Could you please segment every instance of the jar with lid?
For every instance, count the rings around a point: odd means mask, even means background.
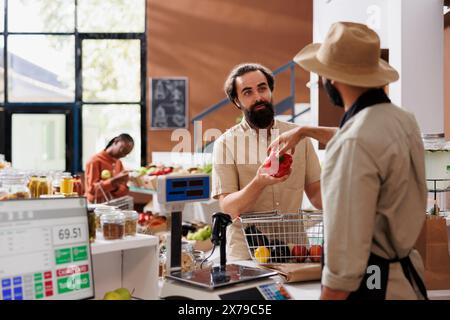
[[[33,175],[29,178],[28,187],[30,192],[30,196],[33,198],[37,198],[37,196],[39,180],[38,176],[34,175]]]
[[[45,176],[40,176],[38,180],[37,197],[38,198],[42,195],[47,195],[51,194],[50,191],[50,184],[49,179]]]
[[[18,173],[10,173],[2,177],[2,187],[4,196],[2,196],[0,200],[4,200],[21,199],[30,198],[30,192],[27,186],[27,182],[24,174]]]
[[[75,194],[76,192],[78,196],[83,196],[83,186],[81,181],[81,177],[78,175],[74,175],[73,178],[73,191]]]
[[[70,174],[68,175],[65,173],[64,173],[60,181],[60,192],[63,194],[71,194],[73,193],[74,181],[71,175]]]
[[[188,242],[184,242],[183,240],[182,244],[181,257],[181,272],[191,272],[195,270],[195,264],[194,251],[193,246]]]
[[[101,222],[104,240],[112,240],[123,239],[124,235],[125,223],[125,216],[119,211],[115,211],[106,214],[102,214],[101,218]]]
[[[122,210],[123,215],[124,213],[125,219],[125,236],[135,236],[137,232],[137,224],[139,215],[136,211],[132,210]]]
[[[96,230],[100,232],[102,231],[101,222],[101,216],[104,214],[108,214],[113,212],[117,209],[115,207],[111,206],[103,205],[99,205],[94,209],[95,215],[96,226]]]

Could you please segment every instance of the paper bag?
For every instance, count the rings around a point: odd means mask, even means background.
[[[282,263],[278,264],[270,264],[262,265],[266,268],[277,272],[283,277],[286,282],[299,282],[319,280],[321,279],[321,273],[322,271],[320,263],[307,263],[289,264],[285,264]]]
[[[427,215],[424,225],[416,243],[416,248],[422,257],[425,269],[425,285],[428,290],[443,290],[450,289],[450,260],[448,242],[448,233],[445,217]]]

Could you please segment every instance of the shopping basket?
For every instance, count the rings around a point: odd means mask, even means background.
[[[240,215],[240,220],[249,252],[253,261],[259,264],[290,263],[321,262],[323,246],[323,221],[322,212],[318,211],[311,212],[301,211],[297,213],[285,213],[281,214],[276,211],[267,211]]]
[[[113,198],[111,194],[108,191],[109,197],[102,187],[101,184],[96,185],[98,186],[95,191],[95,204],[97,204],[97,193],[99,189],[102,193],[106,201],[100,204],[117,207],[117,209],[126,210],[134,210],[134,201],[133,197],[129,196],[124,196],[117,198]]]

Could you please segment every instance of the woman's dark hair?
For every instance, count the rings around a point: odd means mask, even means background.
[[[236,78],[241,76],[247,73],[255,71],[259,71],[264,74],[267,80],[268,86],[272,92],[274,88],[274,79],[272,71],[266,67],[260,64],[256,63],[244,63],[234,67],[227,78],[224,85],[224,90],[228,98],[232,103],[236,104],[235,100],[237,99],[236,85],[235,82]]]
[[[109,141],[104,150],[106,151],[109,147],[117,141],[119,140],[127,142],[134,144],[134,140],[133,139],[129,134],[123,133],[118,136],[115,137]]]

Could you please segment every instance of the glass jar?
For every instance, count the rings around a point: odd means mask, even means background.
[[[37,193],[38,189],[39,179],[36,175],[32,175],[29,180],[28,185],[29,190],[30,192],[30,196],[33,198],[37,198]]]
[[[206,255],[204,251],[198,250],[194,250],[193,255],[194,255],[195,263],[195,268],[196,270],[201,269],[208,269],[212,267],[213,263],[211,260],[206,260],[205,262]]]
[[[73,192],[74,181],[72,177],[70,176],[63,176],[60,181],[60,192],[63,194],[72,194]]]
[[[95,210],[88,209],[88,223],[89,239],[90,243],[91,243],[95,242],[96,236],[96,228],[97,230],[96,223],[96,217]]]
[[[125,223],[125,216],[119,211],[115,211],[107,214],[102,214],[101,218],[101,222],[104,240],[112,240],[123,239],[124,235]]]
[[[59,194],[60,192],[60,182],[62,177],[62,173],[60,172],[55,172],[53,173],[52,182],[52,190],[53,194]]]
[[[181,259],[181,272],[191,272],[195,270],[195,262],[193,246],[188,242],[182,242]]]
[[[104,205],[100,205],[96,207],[95,206],[94,213],[95,211],[96,230],[100,232],[102,231],[101,220],[101,216],[104,214],[108,214],[113,212],[117,209],[115,207],[111,206]]]
[[[73,191],[75,194],[76,192],[78,196],[83,196],[83,188],[81,180],[81,177],[78,175],[74,175],[73,178]]]
[[[159,248],[159,271],[158,273],[159,277],[164,279],[167,273],[167,253],[166,246],[165,244],[161,244]]]
[[[20,199],[30,198],[30,192],[28,186],[27,188],[27,183],[25,175],[20,173],[10,173],[2,177],[2,192],[5,196],[2,196],[1,200],[5,200]]]
[[[49,181],[46,176],[40,176],[38,180],[37,197],[38,198],[42,195],[47,195],[51,194],[50,191],[49,185]]]
[[[125,236],[135,236],[137,232],[137,224],[139,215],[136,211],[132,210],[122,210],[123,215],[124,213],[125,219]]]

